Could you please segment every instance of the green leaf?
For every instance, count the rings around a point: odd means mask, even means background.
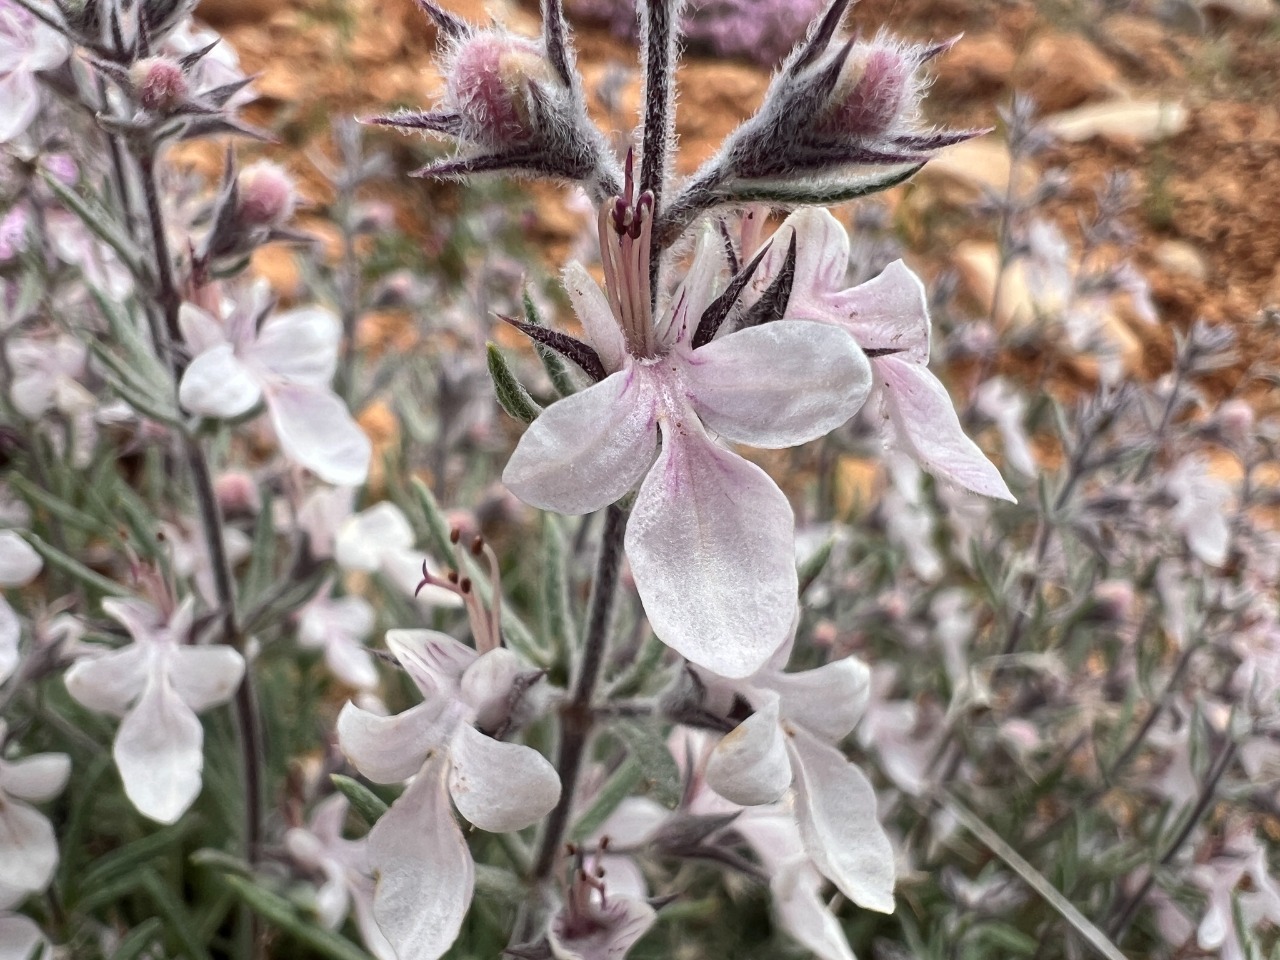
[[[412,488],[425,518],[429,543],[432,550],[438,558],[446,561],[454,555],[451,539],[451,527],[434,495],[430,489],[420,478],[414,477],[412,481]]]
[[[83,564],[53,547],[34,534],[26,532],[22,535],[48,565],[90,588],[108,596],[128,596],[129,592],[122,586],[93,571]]]
[[[831,557],[835,543],[835,537],[827,539],[816,552],[801,564],[798,571],[799,586],[798,593],[801,598],[825,568]]]
[[[264,496],[255,527],[248,569],[244,576],[244,595],[248,597],[259,597],[267,594],[278,581],[275,571],[276,559],[276,541],[274,519],[270,493]]]
[[[535,342],[534,347],[553,386],[562,398],[577,392],[577,386],[562,357],[551,349]],[[546,326],[527,288],[522,295],[526,322],[538,326]]]
[[[490,341],[487,345],[487,365],[498,402],[511,417],[526,424],[532,423],[543,410],[533,399],[510,368],[496,344]]]
[[[559,519],[549,513],[544,513],[542,521],[543,529],[542,607],[543,633],[549,647],[558,658],[577,647],[576,629],[570,603],[565,539]]]
[[[151,948],[155,943],[156,938],[163,926],[162,921],[155,916],[144,921],[128,933],[120,942],[115,951],[111,956],[111,960],[135,960]]]
[[[100,857],[86,869],[78,881],[79,888],[86,891],[127,875],[133,875],[138,868],[178,845],[195,824],[195,818],[187,817],[175,824],[143,837]]]
[[[626,745],[632,758],[639,764],[648,793],[657,802],[673,810],[679,804],[682,794],[682,783],[678,767],[667,746],[665,736],[659,728],[627,719],[614,721],[608,729]]]
[[[475,888],[476,900],[496,900],[509,905],[521,904],[529,895],[529,887],[513,874],[505,869],[483,864],[475,864]]]
[[[113,216],[98,203],[81,197],[46,170],[40,173],[46,185],[65,208],[83,222],[87,228],[115,251],[134,278],[147,284],[152,276],[142,252],[127,235],[119,231]]]
[[[159,916],[163,920],[171,935],[181,944],[189,960],[212,960],[205,946],[194,934],[195,926],[185,905],[178,897],[171,886],[152,868],[143,868],[140,885],[150,897]]]
[[[387,812],[388,804],[359,782],[349,777],[338,774],[332,774],[330,779],[336,789],[347,798],[355,812],[371,827]]]
[[[232,890],[243,903],[268,922],[299,942],[331,960],[372,960],[369,954],[338,934],[326,930],[300,914],[293,904],[276,894],[265,889],[249,879],[232,874],[214,873],[219,882]]]
[[[108,525],[47,490],[30,482],[27,478],[16,471],[11,471],[6,478],[9,485],[25,498],[43,508],[66,524],[92,536],[114,539],[114,530]]]

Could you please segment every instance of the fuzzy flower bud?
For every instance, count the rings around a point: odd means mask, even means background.
[[[1255,420],[1254,411],[1247,401],[1239,399],[1232,399],[1222,404],[1218,411],[1218,423],[1223,433],[1231,442],[1239,444],[1247,442],[1253,431]]]
[[[165,57],[153,57],[138,61],[129,71],[138,102],[144,109],[157,114],[171,113],[180,106],[189,94],[189,85],[180,63]]]
[[[256,514],[261,508],[261,495],[251,475],[240,471],[232,471],[219,475],[215,481],[215,495],[220,508],[225,516],[243,516]]]
[[[877,39],[874,43],[856,43],[846,52],[844,48],[834,51],[828,58],[828,65],[833,68],[843,59],[836,82],[816,120],[819,127],[834,135],[873,137],[885,135],[905,117],[913,113],[919,98],[920,83],[915,77],[920,59],[898,44]]]
[[[239,201],[237,211],[239,221],[246,226],[275,228],[283,226],[294,214],[297,204],[297,197],[294,182],[282,167],[269,161],[259,161],[245,168],[239,176],[237,183]]]
[[[560,85],[538,44],[521,38],[486,31],[477,33],[463,42],[456,51],[448,78],[447,99],[462,120],[465,136],[476,143],[492,147],[530,143],[537,135],[537,96]]]

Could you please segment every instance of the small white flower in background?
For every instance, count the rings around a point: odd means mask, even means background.
[[[19,902],[28,895],[43,891],[52,878],[59,856],[54,830],[48,819],[31,805],[48,801],[59,795],[65,787],[70,773],[70,760],[65,754],[45,753],[14,759],[0,758],[0,908]],[[0,720],[0,744],[7,738],[7,726]]]
[[[1172,523],[1182,534],[1193,555],[1208,566],[1219,567],[1226,563],[1230,544],[1230,525],[1225,511],[1232,498],[1232,487],[1224,480],[1213,475],[1206,460],[1195,456],[1182,458],[1165,476],[1166,489],[1176,502],[1171,512]]]
[[[1233,838],[1225,851],[1211,861],[1193,868],[1194,881],[1208,894],[1206,910],[1196,930],[1196,941],[1201,950],[1212,952],[1223,960],[1248,960],[1252,953],[1245,950],[1236,931],[1235,904],[1237,900],[1245,930],[1258,929],[1265,921],[1272,925],[1280,924],[1280,887],[1270,873],[1267,855],[1268,847],[1259,841],[1255,833],[1250,832]],[[1248,888],[1238,889],[1247,877]]]
[[[10,0],[0,0],[0,102],[5,105],[0,114],[0,143],[7,143],[24,133],[41,108],[41,90],[35,75],[40,71],[51,70],[61,65],[70,54],[70,45],[64,37]]]
[[[297,614],[299,646],[309,649],[323,650],[326,665],[339,680],[358,690],[375,691],[379,684],[379,677],[372,657],[365,644],[375,625],[375,610],[366,600],[357,596],[332,597],[333,583],[331,579]]]
[[[992,420],[1001,436],[1006,464],[1026,476],[1034,477],[1039,469],[1024,426],[1027,407],[1026,399],[1007,382],[998,376],[982,383],[977,390],[975,406],[982,414]]]
[[[78,659],[64,677],[69,692],[84,707],[123,718],[112,749],[128,798],[143,815],[163,823],[173,823],[191,806],[202,788],[203,730],[197,714],[232,699],[240,683],[246,666],[240,653],[226,645],[192,646],[188,642],[193,620],[193,603],[190,598],[175,610],[165,612],[137,599],[106,599],[102,609],[125,627],[133,641],[129,646]]]
[[[829,323],[848,331],[870,358],[876,390],[882,402],[889,439],[933,475],[986,496],[1013,501],[1013,497],[997,469],[963,431],[947,390],[929,368],[931,326],[924,287],[918,277],[899,260],[890,264],[878,276],[856,287],[846,288],[850,246],[847,230],[826,209],[806,208],[790,215],[777,231],[749,287],[761,296],[783,271],[794,236],[795,254],[792,286],[783,319]]]
[[[903,451],[892,451],[885,460],[890,482],[882,493],[880,512],[884,519],[888,541],[903,550],[912,571],[919,579],[927,583],[935,582],[945,571],[945,563],[936,546],[936,534],[937,526],[934,512],[926,503],[922,471]]]
[[[176,523],[162,522],[160,526],[174,575],[180,581],[190,580],[203,600],[212,607],[217,604],[215,577],[206,542],[194,518],[183,518]],[[252,540],[243,531],[226,525],[223,534],[223,544],[229,562],[234,566],[249,557],[252,551]]]
[[[53,955],[52,946],[43,932],[36,923],[26,916],[8,912],[8,907],[15,906],[17,902],[6,902],[2,893],[0,893],[0,960],[52,960]]]
[[[204,416],[219,418],[242,417],[263,401],[284,455],[331,484],[358,486],[367,479],[372,444],[330,386],[336,368],[341,337],[341,323],[332,312],[313,306],[262,316],[267,308],[259,291],[232,309],[225,324],[189,302],[182,305],[180,319],[184,340],[193,357],[180,382],[179,400],[186,409]]]
[[[474,893],[474,864],[464,836],[451,809],[450,796],[465,820],[488,832],[513,832],[535,823],[555,806],[561,792],[557,771],[537,750],[494,738],[519,721],[511,707],[539,677],[504,647],[482,654],[446,635],[430,631],[390,631],[385,641],[424,696],[423,702],[393,717],[376,716],[348,702],[338,717],[339,745],[358,771],[376,783],[411,782],[369,834],[369,861],[378,879],[373,910],[379,925],[401,960],[438,960],[457,937]]]
[[[433,606],[461,606],[462,600],[455,593],[432,584],[422,585],[424,552],[415,548],[416,539],[412,527],[402,511],[390,501],[382,501],[363,511],[346,517],[338,524],[333,541],[333,557],[342,569],[366,573],[381,573],[407,595]],[[328,519],[335,519],[331,508]]]
[[[9,390],[10,398],[20,414],[30,420],[38,420],[51,410],[73,417],[97,408],[97,399],[79,382],[86,372],[87,349],[81,341],[67,334],[53,338],[12,338],[4,345],[13,376]]]
[[[43,565],[43,561],[33,548],[18,534],[11,530],[0,530],[0,589],[21,587],[31,582],[39,573]],[[0,684],[4,683],[13,673],[19,662],[20,625],[16,613],[0,593]]]
[[[316,893],[316,911],[321,922],[327,929],[338,930],[350,912],[354,912],[356,923],[367,949],[379,960],[398,960],[396,953],[374,921],[373,912],[374,881],[368,858],[367,839],[350,840],[343,837],[342,830],[348,811],[348,800],[336,793],[317,804],[307,826],[290,828],[284,836],[284,845],[289,854],[303,869],[320,873],[324,879]]]

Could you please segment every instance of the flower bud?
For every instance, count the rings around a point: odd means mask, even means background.
[[[283,226],[294,214],[297,204],[297,196],[293,180],[280,166],[269,161],[260,161],[245,168],[240,174],[237,181],[238,199],[237,213],[239,222],[245,226],[273,228]]]
[[[1092,592],[1093,614],[1097,619],[1107,622],[1120,623],[1127,621],[1132,613],[1135,597],[1133,584],[1123,580],[1102,580],[1095,585]]]
[[[1239,444],[1247,442],[1254,428],[1255,416],[1252,408],[1246,401],[1239,399],[1233,399],[1222,404],[1218,411],[1218,421],[1223,434],[1231,442]]]
[[[249,474],[237,471],[222,474],[216,478],[214,486],[216,499],[224,515],[229,516],[243,516],[256,514],[261,508],[261,497],[257,485]]]
[[[153,57],[138,61],[130,70],[130,78],[133,82],[137,99],[141,106],[152,113],[165,114],[173,112],[188,97],[189,85],[179,62],[163,57]]]
[[[913,108],[917,98],[918,84],[914,78],[919,61],[900,46],[879,41],[854,44],[846,56],[844,48],[834,51],[832,58],[845,57],[838,78],[817,119],[818,126],[831,133],[851,136],[874,137],[886,134]]]
[[[538,133],[532,84],[548,90],[558,83],[552,69],[538,43],[485,30],[474,34],[459,46],[452,61],[448,79],[448,99],[466,126],[465,135],[475,142],[495,147],[526,143],[535,139]]]

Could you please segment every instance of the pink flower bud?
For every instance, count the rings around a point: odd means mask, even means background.
[[[874,43],[856,43],[848,54],[819,121],[820,127],[832,133],[873,137],[888,132],[906,115],[913,110],[918,94],[919,85],[914,77],[919,62],[907,49],[878,40]],[[837,50],[834,56],[843,56],[843,50]]]
[[[297,197],[293,179],[278,165],[268,161],[259,161],[245,168],[238,177],[237,184],[239,199],[237,211],[241,223],[249,226],[280,227],[294,215],[297,204]]]
[[[492,32],[478,32],[460,45],[452,61],[448,81],[448,99],[467,127],[467,136],[476,142],[497,146],[528,142],[536,137],[534,107],[530,84],[551,88],[557,83],[551,67],[539,46],[534,42]]]
[[[1255,416],[1252,408],[1245,400],[1234,399],[1226,402],[1218,409],[1218,420],[1223,434],[1231,441],[1235,443],[1243,443],[1248,440],[1253,430],[1255,422]]]
[[[188,95],[189,86],[180,64],[168,58],[154,57],[141,60],[130,69],[130,76],[134,84],[138,102],[148,111],[161,114],[169,113],[176,109]]]
[[[223,514],[230,516],[239,516],[255,514],[261,509],[261,497],[257,486],[249,474],[242,472],[228,472],[217,477],[215,481],[215,495]]]
[[[1119,623],[1129,620],[1135,600],[1133,583],[1121,580],[1103,580],[1094,586],[1092,598],[1095,605],[1095,616],[1110,622]]]

